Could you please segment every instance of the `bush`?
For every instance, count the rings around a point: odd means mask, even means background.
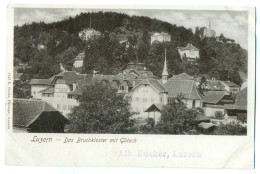
[[[210,134],[217,135],[247,135],[247,127],[244,127],[237,123],[233,122],[232,123],[226,124],[221,124],[216,128],[218,129],[215,129],[213,133]]]
[[[220,119],[224,119],[224,113],[221,111],[216,111],[215,114],[215,118]]]

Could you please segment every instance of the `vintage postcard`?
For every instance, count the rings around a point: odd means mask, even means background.
[[[163,6],[159,7],[139,6],[87,6],[73,5],[69,6],[59,5],[8,5],[7,65],[6,82],[6,140],[5,153],[6,165],[74,166],[113,166],[136,167],[171,167],[194,168],[254,168],[255,92],[255,7],[186,7]]]

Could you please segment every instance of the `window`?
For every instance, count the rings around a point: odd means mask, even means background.
[[[62,110],[66,110],[67,108],[67,106],[65,105],[63,105]]]
[[[160,102],[163,103],[163,98],[160,98]]]
[[[35,90],[33,93],[34,94],[36,94]]]
[[[60,110],[60,104],[57,104],[57,109]]]
[[[192,102],[192,108],[195,108],[195,105],[196,101],[194,99]]]
[[[156,100],[153,98],[151,98],[151,102],[154,102]]]
[[[147,102],[147,98],[143,98],[143,102]]]

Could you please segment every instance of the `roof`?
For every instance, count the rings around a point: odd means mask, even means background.
[[[13,125],[19,127],[27,127],[31,125],[43,112],[58,112],[60,115],[61,113],[46,102],[41,100],[23,99],[13,99]]]
[[[206,103],[217,104],[226,94],[226,92],[224,91],[210,91],[206,92],[204,99],[203,97],[203,102]]]
[[[84,78],[85,75],[80,74],[82,75],[77,74],[75,71],[65,71],[63,72],[62,72],[56,75],[55,76],[51,83],[53,83],[56,79],[58,77],[62,77],[66,84],[72,84],[83,78]]]
[[[51,86],[38,92],[39,93],[52,94],[54,93],[54,88]]]
[[[194,77],[192,77],[185,73],[180,73],[182,74],[174,75],[170,78],[169,79],[169,80],[174,79],[178,79],[189,80],[193,78]]]
[[[223,90],[224,91],[225,90],[225,86],[222,84],[220,80],[207,80],[207,86],[208,90]]]
[[[240,87],[238,85],[230,81],[223,81],[221,82],[230,87]]]
[[[172,36],[170,34],[163,32],[160,33],[156,32],[154,33],[153,33],[152,37],[158,36],[162,35],[160,36]]]
[[[30,84],[33,85],[49,85],[51,81],[51,79],[31,79]]]
[[[155,103],[157,104],[153,104],[144,111],[145,112],[152,112],[156,111],[160,112],[162,109],[163,105],[160,103]]]
[[[180,49],[182,51],[187,50],[191,50],[198,51],[200,50],[191,44],[189,42],[186,47],[178,47],[178,49]]]
[[[83,60],[85,56],[85,53],[83,52],[81,53],[77,54],[79,55],[73,60]]]
[[[170,97],[177,98],[179,94],[181,94],[182,93],[186,99],[198,100],[202,99],[202,97],[200,93],[198,91],[195,84],[195,81],[193,80],[171,79],[171,80],[169,79],[165,85],[164,85],[168,92],[168,96]]]
[[[247,88],[244,88],[242,91],[238,92],[235,100],[235,104],[232,105],[230,104],[225,105],[225,109],[229,109],[242,110],[247,110]]]
[[[24,73],[14,73],[14,78],[13,76],[14,80],[19,80],[20,78],[23,74]]]
[[[142,85],[150,85],[159,93],[163,92],[167,92],[167,91],[164,87],[162,83],[158,80],[154,79],[145,79],[143,80],[135,86],[132,90],[133,91],[137,86]]]

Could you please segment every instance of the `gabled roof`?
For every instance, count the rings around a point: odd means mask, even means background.
[[[78,74],[74,71],[65,71],[63,72],[62,72],[56,75],[55,76],[51,83],[54,83],[57,78],[58,77],[62,77],[66,84],[72,84],[83,78],[84,78],[85,75],[80,75]]]
[[[49,85],[51,81],[51,79],[31,79],[30,84],[33,85]]]
[[[162,83],[159,82],[161,81],[154,79],[145,79],[143,80],[135,86],[132,90],[132,91],[137,87],[140,85],[150,85],[159,93],[163,92],[167,92],[167,91],[164,87]]]
[[[180,79],[187,80],[194,79],[192,77],[185,73],[180,73],[182,74],[174,75],[170,78],[168,79],[171,80]]]
[[[51,86],[38,92],[39,93],[49,94],[53,94],[54,92],[54,88]]]
[[[83,52],[81,53],[77,54],[79,55],[73,60],[83,60],[85,56],[85,53]]]
[[[14,80],[19,80],[20,78],[23,74],[24,73],[14,73],[14,77],[13,75]]]
[[[186,47],[178,47],[178,49],[182,51],[187,50],[191,50],[198,51],[200,50],[191,44],[189,42]]]
[[[57,112],[57,113],[62,115],[61,113],[46,102],[41,100],[22,99],[13,99],[13,125],[19,127],[27,127],[31,125],[43,112]],[[63,118],[67,120],[65,117]]]
[[[238,92],[235,100],[235,104],[231,105],[225,105],[225,109],[230,109],[243,110],[247,110],[247,88],[244,88],[242,91]]]
[[[203,102],[206,103],[217,104],[220,100],[221,102],[221,100],[226,94],[226,92],[224,91],[209,91],[207,92],[206,93],[204,99],[203,97]]]
[[[240,87],[238,85],[230,81],[222,81],[222,84],[226,85],[230,87]]]
[[[200,93],[198,91],[196,87],[195,82],[194,80],[190,80],[176,79],[169,79],[165,85],[164,85],[168,92],[168,96],[170,97],[177,98],[177,97],[179,94],[183,94],[185,99],[198,100],[202,99],[202,97]]]
[[[153,104],[147,108],[144,112],[152,112],[156,111],[161,112],[161,111],[163,107],[164,106],[160,103],[156,103],[154,104]]]

